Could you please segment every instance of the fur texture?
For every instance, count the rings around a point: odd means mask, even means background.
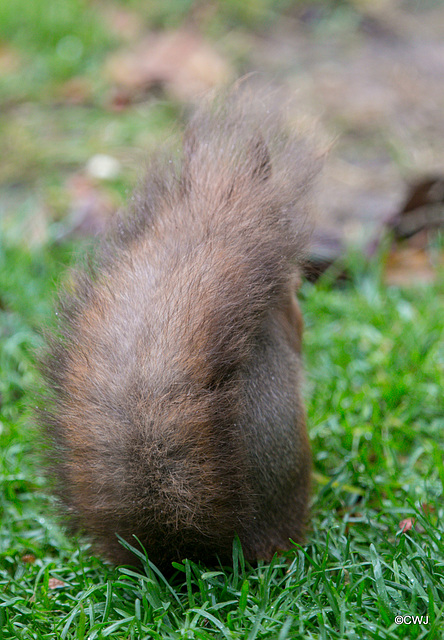
[[[58,482],[58,494],[70,514],[73,527],[88,531],[100,552],[115,563],[135,561],[117,540],[116,533],[134,545],[133,534],[143,542],[151,560],[164,568],[185,557],[209,561],[230,559],[233,537],[239,534],[247,560],[269,559],[276,550],[289,548],[289,539],[301,540],[306,519],[311,460],[300,393],[302,320],[294,294],[307,236],[311,183],[317,169],[302,138],[284,134],[275,117],[253,112],[253,105],[228,99],[223,106],[203,108],[192,118],[185,133],[182,159],[155,161],[126,215],[119,217],[88,268],[78,268],[59,306],[60,325],[43,365],[50,391],[42,417],[51,446],[52,471]]]

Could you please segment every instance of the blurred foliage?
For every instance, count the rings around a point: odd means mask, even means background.
[[[159,0],[153,0],[141,5],[140,0],[130,0],[130,4],[140,9],[146,16],[148,22],[152,25],[158,27],[176,27],[188,18],[201,18],[210,22],[222,25],[226,28],[244,26],[251,28],[261,26],[274,19],[289,7],[307,4],[307,0],[247,0],[243,1],[235,0],[204,1],[188,0],[173,0],[166,2]]]
[[[0,3],[0,40],[13,46],[20,57],[20,65],[19,72],[6,73],[0,80],[0,96],[18,102],[30,95],[34,95],[45,87],[93,69],[113,43],[109,30],[105,28],[102,20],[93,3],[77,0],[63,0],[59,2],[32,0],[15,0]]]
[[[47,0],[15,0],[0,3],[0,101],[17,103],[30,98],[42,101],[53,98],[52,91],[57,84],[77,76],[92,76],[99,91],[103,73],[101,63],[106,52],[116,47],[121,39],[117,30],[110,28],[105,15],[111,10],[134,11],[147,29],[176,28],[183,24],[195,24],[207,34],[222,35],[232,29],[266,29],[280,16],[306,9],[317,11],[326,16],[338,11],[342,17],[351,15],[361,3],[354,0],[247,0],[243,2],[237,0],[202,1],[194,0],[148,0],[130,0],[118,2],[95,3],[84,0],[61,0],[54,2]],[[7,64],[2,68],[2,55],[5,45],[12,48],[15,64]]]

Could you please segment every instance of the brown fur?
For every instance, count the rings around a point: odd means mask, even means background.
[[[116,532],[133,544],[133,533],[142,541],[152,561],[163,567],[183,558],[230,560],[233,537],[239,534],[247,560],[269,559],[276,550],[289,548],[289,539],[301,540],[306,519],[311,459],[300,392],[302,319],[294,292],[306,240],[312,178],[317,171],[303,140],[281,133],[274,118],[251,114],[252,108],[229,100],[225,107],[200,110],[187,127],[182,160],[157,162],[134,199],[129,215],[120,217],[98,251],[94,265],[76,272],[70,294],[65,293],[58,311],[62,322],[46,359],[45,372],[52,392],[44,417],[61,498],[77,527],[90,533],[100,551],[115,563],[135,561],[117,541]]]

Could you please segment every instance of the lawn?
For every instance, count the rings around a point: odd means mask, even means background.
[[[93,199],[92,222],[125,203],[136,181],[140,154],[167,136],[181,118],[180,104],[160,96],[143,104],[136,102],[120,112],[107,107],[100,62],[117,44],[118,38],[104,29],[97,4],[63,0],[63,11],[40,11],[37,0],[0,5],[1,70],[0,97],[5,108],[0,125],[0,141],[4,152],[0,172],[0,477],[0,638],[47,639],[153,638],[294,640],[298,638],[337,639],[442,638],[444,633],[444,459],[443,346],[444,280],[442,272],[429,284],[398,287],[385,285],[384,267],[387,256],[383,249],[370,263],[352,253],[344,259],[350,278],[339,284],[329,271],[315,284],[304,283],[300,296],[305,320],[304,350],[306,370],[305,395],[314,462],[312,517],[305,545],[254,569],[245,565],[238,542],[234,542],[232,567],[207,567],[184,560],[167,581],[146,558],[135,539],[134,547],[144,563],[141,573],[128,567],[113,568],[94,555],[86,538],[71,539],[65,534],[39,460],[39,434],[32,415],[39,383],[35,362],[44,329],[50,326],[55,292],[70,266],[91,242],[80,233],[83,184],[72,180],[96,153],[111,155],[119,161],[119,173],[104,180],[86,182],[87,194]],[[260,23],[254,10],[237,11],[227,8],[207,29],[220,33],[236,20],[247,31]],[[79,77],[90,88],[78,103],[66,99],[66,82]],[[154,25],[170,24],[156,1]],[[148,20],[139,2],[127,3]]]

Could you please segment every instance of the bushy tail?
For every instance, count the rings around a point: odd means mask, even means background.
[[[138,535],[158,562],[170,556],[173,546],[180,557],[189,552],[229,548],[234,531],[240,533],[242,522],[255,506],[248,489],[248,466],[244,440],[236,424],[242,392],[239,376],[265,318],[284,299],[304,251],[309,227],[310,189],[317,168],[304,139],[286,132],[274,114],[264,114],[244,98],[198,111],[186,129],[182,159],[158,163],[134,199],[129,217],[120,219],[101,249],[96,267],[78,271],[70,295],[66,295],[60,309],[63,319],[45,368],[52,391],[51,407],[43,416],[56,453],[55,473],[61,484],[60,494],[82,527],[88,530],[113,560],[123,559],[113,533]]]

